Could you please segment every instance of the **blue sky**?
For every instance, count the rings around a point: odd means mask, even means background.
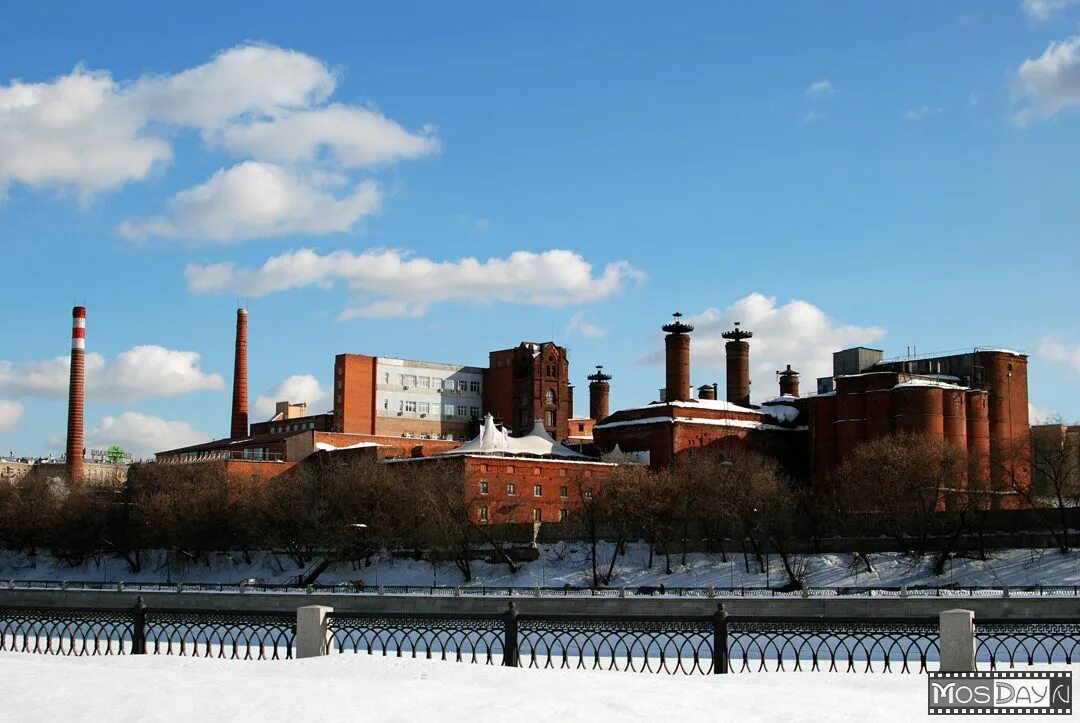
[[[137,452],[227,435],[234,309],[242,301],[250,310],[250,399],[291,395],[325,406],[333,355],[342,351],[485,365],[488,350],[549,338],[569,346],[580,414],[586,412],[585,375],[600,362],[613,374],[613,406],[647,403],[662,384],[659,325],[676,309],[695,319],[693,383],[723,382],[721,331],[737,318],[756,332],[752,350],[755,398],[773,395],[775,370],[790,362],[810,380],[829,369],[831,350],[862,343],[899,355],[991,345],[1021,348],[1031,355],[1031,400],[1040,412],[1080,419],[1080,341],[1071,296],[1080,259],[1080,3],[1070,0],[972,2],[695,3],[394,4],[186,3],[182,11],[119,2],[97,7],[43,3],[7,10],[0,34],[0,226],[5,303],[0,304],[0,451],[33,454],[62,450],[70,306],[88,305],[88,352],[97,353],[86,420],[91,446],[119,443]]]

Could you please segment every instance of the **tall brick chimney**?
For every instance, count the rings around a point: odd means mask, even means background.
[[[723,333],[722,337],[729,340],[725,345],[726,353],[727,383],[727,401],[741,406],[748,407],[750,402],[749,345],[745,340],[752,337],[752,332],[741,330],[739,322],[735,322],[735,329]]]
[[[799,373],[792,369],[791,365],[787,364],[786,370],[778,372],[779,378],[780,392],[781,396],[786,396],[799,397]]]
[[[662,330],[668,334],[665,338],[666,358],[666,373],[665,402],[685,400],[690,397],[690,340],[689,333],[695,330],[693,326],[681,322],[681,313],[675,312],[673,321],[663,326]]]
[[[239,439],[248,437],[247,341],[247,310],[240,307],[237,312],[235,347],[234,374],[230,439]]]
[[[590,418],[596,420],[606,418],[609,414],[609,400],[610,388],[609,381],[613,378],[602,371],[602,365],[596,365],[597,372],[587,377],[590,381],[589,388],[590,410]]]
[[[82,484],[84,467],[84,409],[85,387],[85,352],[86,308],[81,306],[75,306],[72,312],[72,326],[67,437],[66,466],[69,485],[76,486]]]

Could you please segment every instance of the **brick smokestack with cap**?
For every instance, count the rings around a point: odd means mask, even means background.
[[[613,378],[602,371],[602,365],[597,365],[595,373],[587,377],[589,381],[590,417],[595,420],[600,420],[609,416],[609,402],[610,388],[609,381]]]
[[[82,484],[84,467],[84,426],[86,309],[81,306],[75,306],[72,313],[72,326],[67,436],[66,465],[69,484],[74,486]]]
[[[781,396],[799,397],[799,373],[793,369],[789,363],[785,370],[778,372],[780,391]]]
[[[247,345],[247,310],[239,307],[237,314],[235,346],[234,375],[230,439],[241,439],[248,437],[248,398]]]
[[[693,326],[681,322],[681,313],[675,312],[673,321],[663,326],[662,330],[667,333],[665,338],[666,358],[666,371],[665,402],[678,401],[690,399],[690,340],[689,333],[695,330]]]
[[[739,322],[735,322],[735,328],[722,334],[722,338],[730,340],[725,344],[726,356],[727,382],[727,402],[749,408],[750,400],[749,345],[745,340],[751,338],[753,334],[740,328]]]

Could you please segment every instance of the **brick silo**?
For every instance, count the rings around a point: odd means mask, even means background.
[[[944,435],[942,388],[937,385],[900,386],[894,390],[894,406],[897,431],[920,434],[933,438],[942,439]]]
[[[865,431],[867,440],[878,439],[892,434],[894,427],[893,392],[891,388],[870,390],[866,393],[865,410]]]
[[[979,491],[986,491],[990,489],[990,459],[991,447],[988,411],[988,393],[984,390],[970,390],[965,393],[965,403],[967,438],[969,461],[969,491],[977,495]],[[976,496],[974,501],[979,509],[986,509],[991,505],[984,494],[981,498]]]
[[[682,401],[690,398],[690,340],[689,333],[693,331],[694,326],[681,322],[681,313],[675,312],[673,321],[663,326],[662,330],[667,333],[665,338],[666,360],[666,374],[665,401]]]
[[[988,393],[988,412],[991,453],[991,487],[995,493],[993,507],[998,510],[1018,506],[1018,489],[1026,491],[1031,481],[1029,454],[1030,448],[1029,433],[1027,375],[1027,358],[1023,355],[1006,351],[989,350],[976,352]]]
[[[609,381],[613,378],[602,371],[602,365],[597,365],[595,373],[586,377],[589,381],[590,419],[600,420],[609,416],[609,402],[610,388]]]
[[[780,392],[780,396],[786,396],[799,397],[799,373],[793,369],[789,363],[785,370],[778,372]]]
[[[820,480],[832,474],[836,466],[836,397],[832,395],[821,395],[808,398],[808,413],[813,459],[812,469],[815,480]]]
[[[707,384],[699,387],[698,390],[698,400],[704,400],[713,401],[717,399],[717,385],[713,384],[711,385]]]
[[[82,306],[75,306],[72,312],[72,326],[69,389],[69,403],[67,427],[66,466],[69,485],[78,486],[83,482],[85,445],[84,436],[85,364],[86,309]]]
[[[722,338],[730,340],[725,344],[726,358],[727,388],[727,401],[731,403],[745,407],[750,407],[750,377],[749,366],[750,362],[749,343],[745,340],[753,337],[752,332],[741,329],[739,322],[735,322],[733,330],[722,333]]]
[[[955,446],[966,454],[968,449],[967,438],[967,418],[965,396],[965,389],[943,388],[942,393],[943,434],[945,441]]]
[[[230,439],[242,439],[248,436],[248,379],[247,356],[247,310],[240,307],[237,312],[234,365],[234,371],[230,435]]]
[[[842,463],[852,451],[866,439],[865,430],[865,409],[866,395],[861,392],[853,392],[836,395],[836,464]]]

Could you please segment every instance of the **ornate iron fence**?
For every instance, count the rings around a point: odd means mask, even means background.
[[[388,655],[487,664],[504,664],[504,626],[497,615],[466,617],[451,615],[369,615],[346,613],[328,614],[328,652],[346,652]]]
[[[145,653],[197,657],[254,660],[272,660],[292,658],[295,650],[296,615],[287,613],[261,613],[253,614],[215,611],[154,610],[146,611],[143,643]]]
[[[0,609],[0,651],[49,654],[71,656],[98,655],[122,655],[134,652],[134,618],[131,610],[78,609],[46,610],[4,607]]]
[[[1043,619],[1037,621],[975,620],[976,664],[983,669],[1011,668],[1041,664],[1070,664],[1080,656],[1080,620]]]
[[[769,620],[740,619],[731,621],[728,626],[728,665],[733,672],[798,671],[925,673],[939,660],[938,625],[934,619],[835,619],[807,618],[803,619]]]
[[[148,609],[140,602],[132,609],[33,609],[0,607],[0,651],[73,655],[161,654],[253,660],[291,658],[295,649],[296,616],[290,613],[241,613],[212,610],[182,610]]]
[[[375,614],[332,612],[326,615],[325,653],[360,653],[544,669],[583,669],[679,674],[753,673],[779,671],[810,671],[923,673],[936,670],[940,655],[938,623],[936,619],[729,617],[721,604],[712,616],[661,616],[519,614],[512,601],[504,614]],[[297,638],[296,617],[293,613],[145,608],[141,601],[132,609],[33,609],[0,606],[0,651],[72,655],[158,654],[252,660],[284,659],[295,656]],[[979,620],[976,625],[976,656],[980,669],[1072,663],[1080,646],[1080,618],[1035,621]]]

